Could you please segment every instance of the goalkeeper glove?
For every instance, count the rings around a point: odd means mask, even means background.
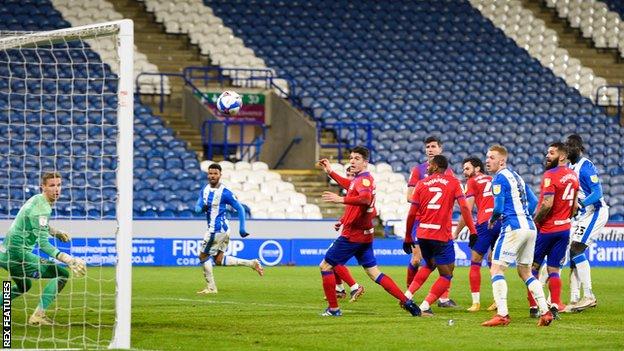
[[[469,248],[473,248],[476,243],[478,237],[477,234],[470,234],[469,237]]]
[[[53,236],[58,239],[62,242],[69,242],[71,239],[70,235],[66,232],[62,230],[51,227],[50,228],[50,232],[52,235]]]
[[[85,275],[87,270],[85,261],[79,258],[75,258],[65,253],[61,252],[57,257],[58,260],[68,265],[70,269],[76,277],[81,277]]]

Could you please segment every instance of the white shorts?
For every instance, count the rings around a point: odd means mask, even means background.
[[[229,231],[225,232],[217,233],[206,232],[203,240],[201,246],[201,252],[202,252],[211,256],[216,256],[219,251],[224,252],[226,251],[229,241]]]
[[[608,207],[604,206],[597,211],[591,210],[580,215],[573,221],[571,231],[571,242],[577,242],[582,243],[588,246],[592,243],[596,236],[599,234],[606,224],[609,218]]]
[[[499,236],[494,246],[492,261],[496,264],[506,266],[512,263],[524,264],[529,265],[533,263],[537,232],[536,230],[524,229],[516,229],[518,230],[503,231]]]

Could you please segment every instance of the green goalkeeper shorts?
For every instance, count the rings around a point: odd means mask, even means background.
[[[19,278],[31,278],[35,279],[44,278],[54,278],[60,276],[69,277],[69,269],[60,266],[49,260],[40,257],[32,253],[24,252],[17,254],[6,252],[0,252],[0,267],[8,271],[12,277]]]

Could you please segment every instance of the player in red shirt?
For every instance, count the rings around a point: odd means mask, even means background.
[[[412,168],[408,184],[407,199],[408,203],[418,182],[428,176],[427,171],[430,161],[433,157],[442,153],[442,142],[437,136],[429,136],[424,140],[425,150],[427,157],[427,161]],[[408,287],[412,282],[419,268],[422,257],[418,243],[415,237],[415,232],[411,232],[404,240],[403,248],[406,253],[412,255],[407,267],[406,283]],[[447,291],[439,298],[438,307],[457,307],[456,303],[451,299],[449,299],[449,291]],[[453,175],[452,169],[448,168],[444,174]]]
[[[356,302],[364,293],[365,288],[356,282],[348,268],[344,265],[338,265],[334,267],[336,283],[337,298],[341,299],[346,297],[346,292],[342,284],[343,281],[349,285],[350,289],[350,297],[349,302]],[[350,165],[345,169],[346,173],[346,178],[350,181],[354,179],[355,175],[351,170]],[[338,231],[342,228],[342,219],[341,217],[335,225],[335,230]],[[345,183],[341,191],[341,195],[346,195],[349,186]],[[322,163],[330,161],[321,160]]]
[[[454,270],[455,255],[453,238],[451,233],[453,208],[455,201],[457,201],[464,219],[470,231],[471,235],[477,233],[459,181],[453,176],[445,173],[448,168],[448,160],[443,155],[436,155],[431,159],[428,169],[429,176],[417,184],[411,199],[411,205],[407,220],[406,234],[411,233],[415,225],[417,225],[416,233],[420,248],[427,267],[432,270],[437,267],[440,276],[433,285],[429,293],[420,306],[423,316],[433,315],[430,304],[435,301],[449,288]],[[411,298],[413,294],[420,286],[415,278],[405,293],[407,297]],[[418,223],[414,224],[417,216]]]
[[[483,173],[484,166],[481,160],[476,157],[469,157],[463,160],[463,175],[467,180],[465,193],[467,205],[471,212],[474,204],[477,209],[477,218],[476,225],[477,235],[470,236],[469,241],[469,246],[471,249],[471,264],[469,276],[470,286],[472,298],[472,306],[466,310],[470,312],[475,312],[480,310],[480,296],[481,274],[480,270],[484,256],[492,249],[500,233],[501,227],[500,221],[496,222],[493,228],[488,229],[488,221],[493,211],[494,205],[494,199],[492,191],[492,177]],[[454,233],[455,239],[466,225],[461,217]],[[487,309],[492,310],[496,309],[495,303]]]
[[[324,292],[329,306],[321,316],[341,316],[342,314],[338,305],[335,288],[335,282],[334,267],[343,265],[354,256],[370,278],[380,285],[389,293],[399,300],[402,307],[409,311],[414,316],[420,316],[420,310],[416,304],[405,296],[393,280],[381,272],[377,265],[372,244],[374,233],[373,219],[376,215],[375,207],[375,187],[373,178],[367,170],[369,153],[367,148],[359,146],[353,149],[350,154],[350,166],[355,175],[353,180],[342,177],[332,170],[328,160],[321,160],[320,164],[331,177],[342,186],[348,188],[347,195],[343,197],[331,192],[324,192],[322,196],[324,201],[345,204],[345,212],[341,219],[343,227],[342,233],[329,248],[320,264]]]
[[[567,248],[569,243],[571,224],[571,219],[577,211],[577,198],[579,187],[579,181],[576,172],[567,166],[567,150],[565,144],[557,142],[550,145],[546,156],[546,170],[542,179],[540,196],[536,213],[534,219],[538,232],[533,263],[533,274],[537,279],[538,271],[544,260],[547,256],[548,285],[551,297],[551,305],[550,310],[556,318],[559,312],[566,307],[561,301],[561,286],[560,269],[565,260]],[[528,296],[530,308],[530,316],[539,318],[537,304],[529,291]]]

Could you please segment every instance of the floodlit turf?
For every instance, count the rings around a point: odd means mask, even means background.
[[[592,271],[599,304],[597,308],[576,314],[567,314],[547,328],[537,328],[535,319],[529,319],[525,286],[513,271],[508,273],[511,324],[506,327],[486,328],[479,325],[493,314],[486,311],[471,313],[465,311],[471,302],[468,284],[468,268],[458,268],[454,277],[451,295],[462,307],[454,309],[434,308],[435,318],[415,318],[399,308],[398,303],[379,286],[367,278],[360,267],[352,268],[355,278],[365,286],[366,294],[356,303],[341,302],[344,316],[339,318],[318,316],[326,306],[323,300],[320,275],[316,267],[287,267],[267,268],[263,278],[248,268],[230,267],[215,267],[215,273],[219,289],[218,295],[200,296],[195,293],[204,285],[200,268],[154,268],[133,269],[132,342],[133,348],[156,350],[238,350],[251,349],[274,350],[304,349],[315,350],[412,350],[416,349],[443,350],[558,350],[573,349],[624,350],[624,297],[621,291],[624,280],[624,269],[596,269]],[[61,339],[67,335],[66,327],[26,328],[14,325],[12,347],[22,347],[19,337],[26,333],[31,339],[40,336]],[[29,313],[36,304],[36,296],[30,294],[26,299],[20,298],[14,302],[13,321],[23,323],[26,318],[23,308],[26,301]],[[83,328],[90,339],[98,339],[93,326],[77,323],[72,325],[71,337],[80,338]],[[405,283],[405,269],[401,267],[385,267],[384,271],[403,287]],[[491,301],[490,284],[483,269],[482,304],[487,306]],[[56,321],[67,322],[68,311],[62,308],[57,310]],[[84,314],[91,324],[98,320],[96,312],[89,310]],[[428,291],[432,279],[415,296],[419,302]],[[71,301],[74,307],[82,306],[85,296],[77,296]],[[96,296],[86,295],[90,307],[96,307],[99,300]],[[70,303],[64,291],[58,303],[65,307]],[[38,347],[63,347],[49,342],[39,342]],[[80,320],[79,310],[72,309],[72,322]],[[72,282],[75,291],[80,291],[81,281]],[[22,346],[35,346],[35,340],[29,339]],[[113,301],[104,298],[103,307],[110,307]],[[108,329],[99,334],[103,340],[110,335]],[[110,324],[110,313],[104,312],[104,320]],[[102,277],[112,276],[113,270],[107,269]],[[569,295],[564,284],[564,300]],[[93,281],[89,281],[91,289],[96,287]],[[83,341],[77,339],[69,347]],[[449,327],[449,318],[455,322]]]

